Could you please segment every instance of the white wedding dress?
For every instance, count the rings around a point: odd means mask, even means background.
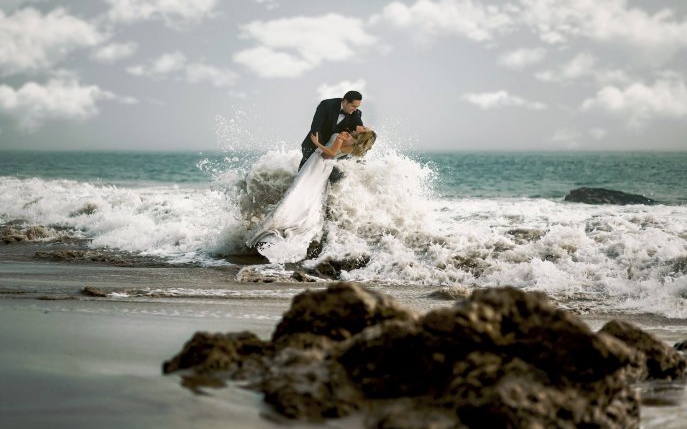
[[[307,160],[297,175],[281,201],[275,208],[262,222],[247,242],[248,247],[256,247],[260,253],[274,263],[282,263],[295,262],[305,259],[310,242],[321,239],[324,219],[324,207],[330,174],[334,166],[335,159],[346,154],[339,152],[334,159],[327,159],[323,158],[321,149],[317,149]],[[325,146],[332,146],[338,134],[334,133]]]

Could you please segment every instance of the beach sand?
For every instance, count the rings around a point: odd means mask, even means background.
[[[199,267],[121,267],[90,263],[52,262],[33,258],[35,245],[0,246],[0,380],[0,428],[15,428],[284,428],[286,423],[262,403],[260,395],[234,384],[218,388],[206,387],[195,393],[182,385],[183,377],[179,375],[164,376],[161,372],[162,362],[176,354],[195,331],[230,332],[249,330],[267,339],[295,293],[306,288],[327,286],[323,283],[256,283],[236,282],[236,267],[203,268]],[[642,388],[662,406],[643,406],[642,411],[642,428],[682,428],[687,418],[687,399],[682,385],[673,383]],[[649,316],[626,318],[669,342],[687,339],[687,327],[684,322],[664,320]],[[406,305],[421,311],[451,303],[426,297],[427,291],[416,288],[387,288],[377,285]],[[362,428],[360,417],[354,417],[318,424],[287,421],[289,428]],[[154,291],[175,289],[201,289],[205,295],[176,297]],[[81,292],[86,285],[109,291],[109,297],[86,297]],[[585,319],[595,330],[611,317],[606,315],[585,315]],[[213,290],[242,292],[235,295],[211,296]],[[131,290],[147,292],[132,296]],[[111,293],[122,290],[121,298]]]

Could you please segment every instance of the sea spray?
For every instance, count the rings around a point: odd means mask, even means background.
[[[212,190],[175,186],[157,186],[134,188],[124,188],[65,180],[23,179],[3,177],[0,181],[0,206],[2,210],[0,221],[22,220],[28,224],[54,226],[75,230],[91,241],[90,246],[94,248],[111,248],[148,255],[167,258],[172,262],[195,262],[210,264],[220,262],[208,257],[208,249],[217,246],[218,231],[232,220],[230,205],[221,193]],[[95,208],[90,212],[78,212],[87,204]]]

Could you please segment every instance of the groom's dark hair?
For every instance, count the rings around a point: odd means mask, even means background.
[[[360,92],[356,91],[348,91],[343,97],[346,101],[351,102],[355,100],[362,100],[362,95]]]

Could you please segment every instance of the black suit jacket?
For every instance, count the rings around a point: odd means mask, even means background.
[[[349,115],[345,115],[344,119],[338,124],[336,123],[341,108],[342,98],[334,98],[321,101],[317,108],[311,125],[310,132],[306,136],[302,144],[303,149],[310,148],[313,150],[316,148],[310,139],[310,134],[318,133],[320,143],[326,144],[334,133],[345,130],[354,131],[358,125],[362,126],[363,124],[361,117],[362,113],[359,109]]]

